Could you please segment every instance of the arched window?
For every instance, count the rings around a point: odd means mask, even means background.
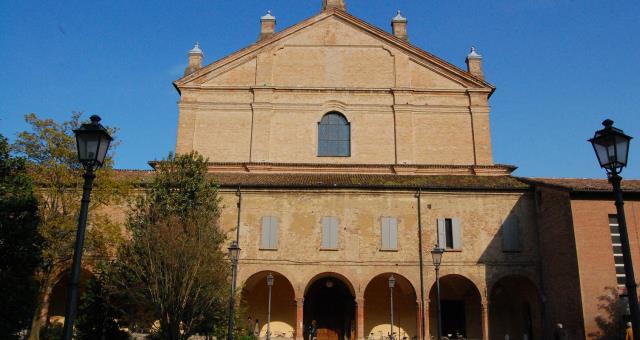
[[[339,112],[329,112],[323,116],[318,125],[318,156],[325,156],[350,157],[350,125],[346,118]]]

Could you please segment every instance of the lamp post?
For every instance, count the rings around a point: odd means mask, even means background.
[[[395,286],[396,280],[392,274],[388,279],[388,283],[390,291],[390,318],[391,324],[390,335],[390,339],[395,339],[393,330],[394,326],[394,313],[393,306],[394,308],[393,299],[393,290]]]
[[[436,275],[436,294],[437,316],[437,340],[442,340],[442,330],[441,311],[440,292],[439,273],[439,269],[444,251],[444,249],[440,248],[436,245],[431,252]]]
[[[624,134],[622,130],[613,127],[613,120],[607,119],[602,122],[604,128],[596,132],[593,138],[589,139],[593,147],[599,162],[600,166],[606,170],[609,182],[612,184],[618,220],[626,281],[625,283],[628,296],[632,326],[634,336],[638,338],[640,323],[640,313],[638,307],[638,298],[627,229],[621,186],[621,181],[622,177],[619,175],[627,163],[628,153],[630,141],[633,138]]]
[[[83,166],[85,171],[83,175],[84,181],[76,238],[74,253],[71,271],[71,278],[68,289],[68,294],[63,333],[64,340],[71,340],[73,333],[73,324],[77,313],[78,291],[82,255],[90,198],[93,182],[95,178],[95,170],[102,166],[107,154],[108,149],[112,139],[107,130],[99,123],[101,119],[98,115],[94,115],[90,117],[90,123],[83,124],[77,129],[74,132],[76,138],[78,157],[79,161]]]
[[[229,257],[231,260],[232,267],[232,271],[231,292],[229,300],[228,323],[228,329],[227,340],[233,340],[234,317],[235,297],[237,270],[238,258],[240,250],[237,241],[234,240],[231,244],[228,249],[229,253]]]
[[[273,273],[268,273],[267,276],[268,296],[268,309],[267,324],[267,328],[266,339],[269,340],[271,339],[270,325],[271,315],[271,297],[272,287],[274,282],[274,278],[272,274]]]

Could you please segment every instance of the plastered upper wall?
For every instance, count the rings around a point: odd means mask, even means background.
[[[425,164],[492,165],[488,99],[491,89],[472,82],[459,71],[454,72],[389,40],[384,39],[359,25],[335,14],[323,13],[280,37],[262,43],[253,52],[217,62],[177,85],[181,92],[179,121],[176,151],[180,153],[196,150],[215,162],[269,162],[377,164]],[[324,114],[333,110],[343,113],[351,124],[351,157],[317,157],[318,123]]]

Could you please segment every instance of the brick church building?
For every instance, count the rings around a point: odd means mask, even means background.
[[[241,247],[237,281],[248,316],[258,321],[260,337],[267,335],[267,273],[274,275],[270,330],[273,338],[302,340],[313,319],[318,323],[318,339],[384,339],[391,330],[390,310],[393,305],[393,331],[398,339],[429,339],[436,334],[435,272],[430,253],[435,244],[446,249],[440,269],[442,323],[444,334],[460,333],[468,339],[551,339],[554,325],[562,323],[572,339],[596,338],[608,316],[600,305],[608,293],[624,291],[614,207],[610,187],[605,180],[519,178],[510,175],[517,167],[493,163],[489,100],[496,88],[484,78],[481,55],[472,47],[464,70],[410,43],[406,19],[399,11],[391,21],[391,34],[348,13],[345,0],[324,0],[317,15],[277,32],[276,19],[270,12],[263,16],[256,43],[203,67],[203,52],[197,44],[189,53],[189,64],[184,77],[173,83],[180,94],[176,153],[197,151],[210,159],[210,174],[221,185],[222,205],[221,225]],[[633,256],[637,256],[640,242],[640,180],[623,182]],[[389,277],[395,278],[392,305]]]

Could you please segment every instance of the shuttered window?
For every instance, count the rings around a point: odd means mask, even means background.
[[[346,118],[339,112],[329,112],[323,116],[318,125],[318,156],[350,157],[350,125]]]
[[[266,216],[262,218],[262,232],[261,249],[277,249],[278,235],[278,222],[276,217],[272,216]]]
[[[398,229],[397,224],[397,219],[394,217],[381,217],[381,250],[398,250],[397,241],[397,233]]]
[[[322,222],[322,240],[321,249],[333,250],[338,248],[338,221],[337,217],[323,217]]]
[[[508,252],[517,252],[521,251],[520,233],[520,227],[519,222],[517,217],[513,215],[509,215],[503,222],[502,227],[502,241],[503,251]]]
[[[437,221],[437,232],[438,246],[443,249],[458,250],[462,250],[462,232],[461,227],[460,220],[456,218],[439,218]]]

